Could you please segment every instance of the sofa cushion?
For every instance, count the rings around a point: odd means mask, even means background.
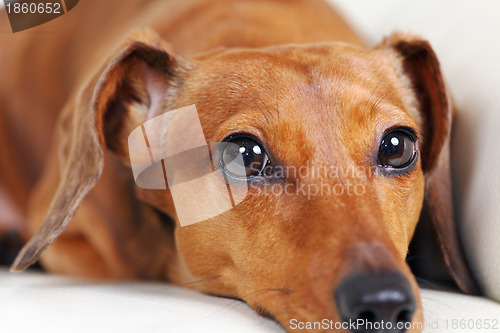
[[[164,332],[195,333],[202,332],[233,333],[284,333],[283,329],[273,321],[258,316],[244,302],[223,298],[203,295],[199,293],[163,283],[127,282],[116,282],[67,277],[31,272],[16,274],[9,273],[4,269],[0,269],[0,332],[41,332],[54,333],[70,331],[74,333],[82,332]],[[454,329],[453,320],[474,319],[472,320],[500,319],[500,305],[484,298],[474,297],[451,293],[426,290],[422,290],[423,305],[427,326],[424,333],[469,332],[474,330]]]

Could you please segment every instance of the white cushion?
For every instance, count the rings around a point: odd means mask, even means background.
[[[30,272],[15,274],[8,273],[5,269],[0,269],[0,332],[45,332],[49,333],[68,332],[76,333],[101,332],[165,332],[194,333],[204,332],[231,333],[284,333],[283,329],[273,321],[258,316],[245,303],[235,300],[203,295],[196,292],[162,283],[128,282],[111,282],[59,276]],[[424,333],[471,332],[471,330],[452,329],[452,319],[500,319],[500,305],[486,299],[436,291],[422,290],[424,311],[428,325],[439,323],[439,328],[426,329]],[[446,320],[448,318],[450,327],[446,329]]]
[[[452,145],[452,168],[457,215],[469,262],[487,295],[500,300],[500,212],[500,112],[499,108],[500,66],[500,46],[498,34],[500,27],[498,16],[500,12],[500,2],[495,0],[472,1],[440,0],[403,1],[397,0],[331,0],[363,37],[373,45],[395,30],[407,31],[419,34],[430,41],[437,54],[458,110],[458,114],[455,120]]]
[[[424,314],[424,333],[444,333],[448,332],[459,333],[488,332],[500,332],[500,304],[485,298],[468,296],[461,294],[423,289],[421,292]],[[488,321],[490,325],[490,329],[485,328]]]

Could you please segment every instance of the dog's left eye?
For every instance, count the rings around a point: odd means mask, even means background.
[[[267,154],[261,144],[257,140],[247,136],[231,136],[222,142],[220,161],[221,166],[224,171],[231,176],[238,178],[248,178],[262,174],[269,161]]]

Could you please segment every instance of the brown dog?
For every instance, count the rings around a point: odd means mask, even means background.
[[[22,251],[11,269],[18,272],[39,259],[48,271],[98,277],[163,279],[208,293],[242,299],[258,312],[272,316],[290,332],[292,323],[328,320],[336,322],[360,319],[408,323],[422,320],[417,284],[404,260],[425,199],[440,240],[447,264],[461,290],[474,293],[475,287],[458,246],[451,204],[448,145],[451,121],[450,106],[436,56],[427,42],[411,35],[394,34],[370,51],[327,4],[319,0],[194,0],[106,1],[106,11],[99,0],[86,0],[65,16],[35,29],[15,34],[0,33],[0,119],[1,141],[0,182],[27,218],[33,232],[41,227]],[[180,227],[170,190],[146,190],[134,186],[126,137],[147,120],[171,110],[195,104],[207,142],[234,142],[244,148],[258,147],[261,155],[247,153],[249,196],[234,208],[201,223]],[[334,175],[314,172],[277,174],[277,168],[312,169],[311,165],[345,170]],[[330,188],[322,194],[301,191],[305,185],[307,189]],[[0,31],[8,31],[6,16],[2,12]],[[121,37],[131,28],[145,28]],[[351,184],[356,192],[343,191]],[[407,331],[421,331],[416,325]],[[58,116],[58,129],[52,136]],[[203,201],[203,190],[196,197]]]

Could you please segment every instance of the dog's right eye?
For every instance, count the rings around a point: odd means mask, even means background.
[[[222,143],[221,147],[220,164],[225,173],[236,178],[249,178],[263,174],[264,170],[269,162],[268,156],[262,145],[255,139],[249,136],[230,136]]]
[[[378,158],[380,166],[399,169],[403,168],[411,164],[416,155],[416,138],[406,130],[398,129],[385,134],[379,148]]]

